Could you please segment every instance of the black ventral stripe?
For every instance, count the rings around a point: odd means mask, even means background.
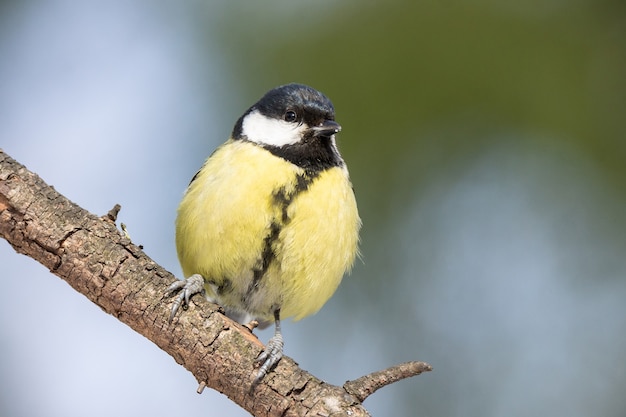
[[[259,283],[267,271],[270,265],[275,260],[276,255],[273,249],[273,244],[277,241],[281,229],[281,225],[273,221],[270,226],[268,235],[264,239],[264,243],[262,251],[260,255],[260,266],[253,268],[253,278],[243,296],[242,303],[245,305],[259,287]]]
[[[287,226],[291,220],[288,214],[288,208],[298,195],[307,190],[311,184],[319,175],[320,171],[305,171],[304,173],[296,175],[295,181],[289,191],[287,187],[283,186],[275,190],[272,195],[272,204],[279,209],[280,217],[274,219],[271,223],[264,239],[263,246],[257,265],[253,270],[253,278],[248,287],[242,299],[244,305],[249,298],[250,299],[257,290],[262,279],[264,277],[272,262],[276,261],[276,254],[274,250],[275,243],[279,240],[280,233],[283,227]]]

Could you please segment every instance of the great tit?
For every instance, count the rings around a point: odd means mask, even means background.
[[[357,255],[361,222],[347,168],[337,148],[335,136],[342,128],[335,120],[335,110],[330,100],[316,89],[300,84],[288,84],[270,90],[238,119],[229,139],[214,151],[191,181],[179,206],[176,224],[176,245],[185,280],[175,282],[167,291],[171,294],[181,291],[172,307],[170,321],[191,295],[204,291],[208,299],[222,306],[228,316],[242,323],[254,319],[266,324],[275,322],[275,333],[256,360],[259,369],[253,383],[260,381],[282,357],[284,349],[279,320],[289,317],[299,320],[318,311],[335,292],[344,274],[350,270]]]

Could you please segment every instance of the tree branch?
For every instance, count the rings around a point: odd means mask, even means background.
[[[115,208],[101,218],[89,213],[62,196],[35,174],[29,171],[0,150],[0,233],[17,251],[38,261],[104,310],[159,346],[194,375],[202,388],[206,386],[218,390],[255,416],[325,416],[340,415],[369,416],[361,403],[373,385],[349,383],[343,388],[325,383],[300,368],[289,357],[284,357],[269,375],[253,389],[254,361],[263,346],[249,330],[221,314],[217,306],[200,297],[194,297],[188,310],[168,325],[168,317],[171,300],[162,298],[166,288],[176,278],[154,262],[123,233],[116,228],[114,222],[119,208]]]
[[[385,386],[406,378],[418,375],[424,372],[431,371],[432,367],[428,364],[423,362],[407,362],[386,369],[381,371],[374,372],[351,381],[347,381],[343,386],[346,391],[356,397],[361,403],[369,396],[379,389]]]

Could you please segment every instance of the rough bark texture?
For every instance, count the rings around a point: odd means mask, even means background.
[[[168,325],[168,317],[172,299],[163,297],[167,287],[175,280],[174,276],[159,266],[117,229],[110,216],[98,217],[82,209],[58,193],[41,179],[0,150],[0,234],[19,252],[35,259],[107,312],[156,344],[192,373],[198,382],[221,392],[255,416],[332,416],[339,415],[368,416],[357,397],[348,393],[344,388],[327,384],[301,369],[289,357],[284,357],[270,374],[251,391],[251,384],[255,375],[253,362],[263,346],[250,331],[220,314],[216,306],[199,297],[194,297],[188,310],[179,315]]]
[[[403,379],[418,375],[424,372],[432,371],[432,367],[428,364],[423,362],[417,362],[413,361],[400,364],[381,371],[374,372],[354,380],[346,382],[343,386],[346,391],[362,402],[369,396],[381,388],[385,386]]]

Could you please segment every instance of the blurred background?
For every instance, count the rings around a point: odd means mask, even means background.
[[[120,202],[120,220],[153,259],[180,277],[174,244],[174,212],[186,186],[205,158],[228,136],[238,116],[271,87],[294,81],[310,84],[332,98],[343,130],[337,139],[351,172],[363,221],[362,260],[319,314],[297,323],[285,322],[286,353],[315,375],[334,385],[409,359],[432,363],[433,372],[383,388],[364,403],[374,416],[622,416],[626,414],[626,54],[626,9],[623,2],[611,0],[368,1],[186,1],[0,1],[0,147],[73,201],[99,216]],[[3,289],[0,293],[0,415],[5,416],[225,416],[244,416],[248,414],[215,390],[196,395],[196,380],[165,353],[90,302],[32,260],[16,253],[4,240],[0,244]],[[264,330],[259,337],[265,342],[272,333]]]

